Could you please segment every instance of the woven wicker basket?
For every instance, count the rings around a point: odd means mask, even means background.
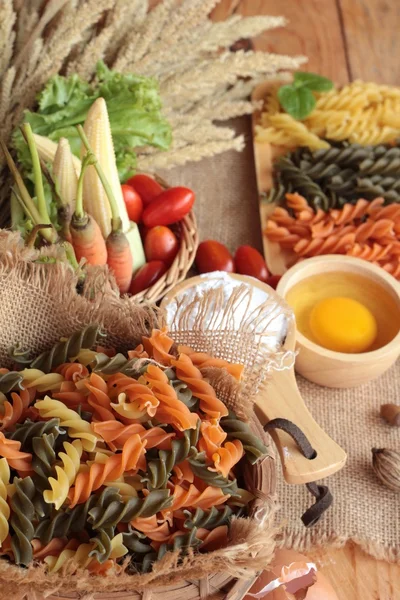
[[[165,294],[177,284],[184,280],[188,272],[194,261],[198,245],[197,225],[194,213],[190,212],[187,216],[171,227],[180,242],[180,247],[177,255],[167,272],[157,281],[150,287],[132,297],[137,301],[142,302],[146,301],[151,302],[155,302],[162,298]],[[146,173],[153,177],[165,190],[170,187],[162,178],[153,173]]]
[[[241,600],[254,582],[257,575],[250,572],[248,578],[235,579],[225,572],[211,573],[207,576],[197,580],[183,580],[172,585],[152,586],[141,591],[131,592],[116,591],[112,593],[96,593],[90,596],[90,600],[224,600]],[[254,516],[265,506],[269,514],[273,513],[272,508],[275,501],[275,462],[271,456],[267,456],[256,464],[252,465],[247,464],[244,470],[245,487],[256,496],[251,507],[250,516]],[[251,424],[253,431],[270,447],[270,438],[263,430],[258,420],[255,417]],[[46,600],[78,600],[78,595],[72,594],[64,595],[58,595],[46,596]],[[28,595],[25,600],[40,600],[36,597],[32,597]]]

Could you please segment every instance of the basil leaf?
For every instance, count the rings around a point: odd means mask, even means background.
[[[301,120],[307,117],[315,107],[316,103],[315,97],[310,89],[306,87],[295,88],[291,85],[284,85],[279,88],[278,93],[278,98],[283,109],[294,118],[298,120]]]
[[[327,78],[314,73],[304,72],[294,72],[294,85],[296,88],[305,86],[311,90],[321,92],[328,91],[333,88],[333,82]]]

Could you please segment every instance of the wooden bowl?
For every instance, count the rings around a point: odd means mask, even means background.
[[[328,387],[337,388],[345,388],[358,386],[378,377],[393,365],[400,354],[400,328],[391,341],[377,350],[356,354],[349,354],[328,350],[311,341],[297,330],[296,337],[296,347],[299,352],[295,364],[296,372],[312,382]],[[276,291],[285,299],[288,291],[301,281],[314,275],[329,272],[352,273],[370,280],[383,288],[387,294],[395,300],[400,316],[400,283],[381,268],[361,259],[338,255],[325,255],[304,260],[291,268],[282,276]],[[373,288],[366,289],[364,293],[374,295]]]

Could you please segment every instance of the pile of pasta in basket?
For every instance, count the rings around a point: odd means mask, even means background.
[[[266,200],[278,205],[269,216],[264,233],[268,239],[293,252],[296,259],[324,254],[339,253],[366,259],[382,267],[400,280],[400,145],[400,88],[356,81],[339,89],[315,93],[315,105],[303,119],[297,119],[283,110],[279,101],[279,85],[272,85],[267,93],[259,123],[256,127],[256,142],[267,142],[280,147],[274,165],[274,185]]]
[[[266,449],[247,424],[229,410],[200,371],[204,366],[224,367],[236,380],[240,379],[244,367],[183,347],[171,352],[173,342],[164,330],[155,330],[126,355],[94,346],[99,332],[97,326],[90,326],[31,361],[26,354],[14,349],[14,358],[27,366],[21,371],[0,370],[0,385],[2,410],[0,440],[0,548],[3,558],[22,566],[38,561],[46,563],[49,572],[59,572],[68,562],[95,574],[116,573],[127,566],[132,573],[148,572],[154,563],[170,550],[207,552],[227,545],[231,516],[246,513],[246,507],[254,497],[240,486],[239,460],[246,460],[253,464],[266,453]]]

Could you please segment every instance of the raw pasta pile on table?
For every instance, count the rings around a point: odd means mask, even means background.
[[[278,85],[272,85],[265,100],[260,125],[256,126],[256,141],[265,141],[288,148],[275,161],[273,167],[273,186],[264,201],[277,205],[265,224],[264,234],[270,241],[279,243],[282,248],[291,250],[298,259],[324,254],[338,253],[366,259],[382,267],[396,278],[400,279],[400,147],[397,140],[400,135],[400,88],[356,81],[340,89],[317,94],[316,107],[305,120],[299,122],[281,109],[277,95]]]
[[[25,567],[36,561],[45,562],[50,573],[60,571],[66,564],[84,568],[94,574],[118,573],[129,555],[129,570],[134,573],[148,572],[156,560],[170,550],[207,552],[227,545],[231,516],[245,513],[253,494],[240,487],[240,470],[235,474],[235,466],[243,459],[253,464],[266,453],[266,449],[247,424],[230,412],[200,370],[205,366],[223,367],[238,381],[244,367],[183,347],[173,350],[173,342],[164,330],[156,330],[138,346],[125,355],[99,347],[90,350],[99,328],[90,325],[32,361],[17,351],[14,356],[29,366],[20,371],[0,370],[0,551],[3,558]]]
[[[400,88],[357,80],[341,88],[315,94],[317,100],[315,108],[306,119],[300,122],[282,110],[277,95],[279,84],[271,85],[264,102],[260,124],[256,126],[256,140],[289,147],[306,146],[312,149],[329,148],[331,141],[344,141],[365,145],[385,143],[400,137]]]

